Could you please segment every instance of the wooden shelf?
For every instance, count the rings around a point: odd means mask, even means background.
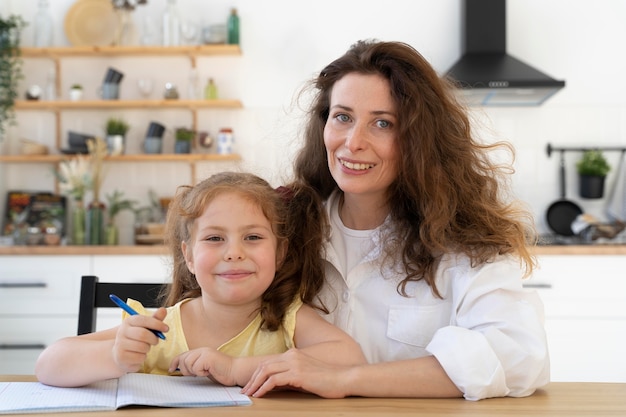
[[[214,45],[203,45],[181,46],[168,47],[154,46],[101,46],[59,47],[41,48],[25,47],[20,49],[22,56],[30,58],[51,58],[74,57],[99,56],[183,56],[241,55],[241,49],[239,45],[216,44]]]
[[[35,246],[0,246],[0,255],[7,255],[11,256],[20,255],[168,255],[168,247],[161,245],[140,245],[118,246],[92,245],[76,246],[53,246],[37,245]]]
[[[195,154],[132,154],[106,157],[104,161],[115,162],[182,162],[189,163],[207,161],[236,161],[241,160],[241,156],[237,154],[222,155],[218,154]],[[74,156],[70,155],[52,154],[54,155],[0,155],[0,162],[11,163],[56,163]]]
[[[197,57],[210,56],[230,56],[241,55],[240,45],[214,44],[216,45],[200,45],[167,47],[157,46],[97,46],[37,48],[29,47],[21,48],[21,57],[30,59],[35,58],[49,59],[54,61],[56,77],[56,90],[61,91],[61,61],[66,58],[90,58],[118,56],[123,57],[181,57],[189,59],[192,68],[196,67]],[[47,111],[55,114],[55,153],[61,148],[61,115],[63,111],[131,109],[140,109],[154,112],[163,109],[183,109],[192,113],[192,130],[197,130],[198,109],[243,109],[242,101],[233,99],[197,100],[175,99],[168,100],[164,99],[147,100],[143,99],[119,100],[98,100],[73,101],[65,100],[15,100],[15,110],[26,111]],[[196,182],[196,163],[204,161],[237,161],[242,158],[238,155],[199,154],[138,154],[115,156],[109,156],[105,160],[109,162],[183,162],[189,164],[192,182]],[[0,155],[0,162],[11,163],[43,163],[56,164],[75,156],[56,153],[49,155]]]
[[[168,251],[167,247],[162,245],[99,246],[46,246],[40,245],[38,246],[0,246],[0,255],[130,255],[161,254],[166,255]],[[538,246],[532,248],[536,255],[572,255],[576,256],[585,255],[626,255],[626,245],[595,245],[573,246]]]
[[[52,101],[36,100],[15,100],[15,109],[20,110],[44,110],[48,111],[96,109],[96,110],[126,108],[124,109],[167,108],[179,108],[193,110],[208,108],[219,108],[232,109],[243,108],[242,102],[238,100],[217,99],[213,100],[183,100],[179,99],[167,100],[83,100],[79,101],[57,100]]]

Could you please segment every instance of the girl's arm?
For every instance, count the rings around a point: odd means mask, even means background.
[[[96,381],[119,377],[125,373],[114,362],[112,352],[117,328],[83,335],[64,338],[57,341],[46,348],[37,359],[35,367],[35,375],[40,382],[49,385],[65,387],[73,387],[85,385]]]
[[[307,356],[330,364],[353,365],[364,364],[366,361],[360,347],[351,337],[341,330],[323,319],[317,312],[307,305],[302,305],[296,314],[296,322],[294,340],[296,348],[281,354],[244,357],[232,357],[208,347],[191,350],[177,356],[170,365],[170,372],[177,369],[184,375],[206,376],[224,385],[238,385],[243,386],[248,384],[258,367],[265,362],[284,362],[293,356],[294,352],[301,351]]]
[[[166,314],[166,309],[159,309],[152,317],[140,315],[128,317],[117,327],[93,333],[61,339],[45,349],[36,361],[35,370],[35,375],[40,382],[49,385],[68,387],[75,387],[106,379],[119,377],[129,372],[135,372],[139,370],[151,346],[156,344],[160,339],[148,329],[153,329],[166,332],[168,327],[162,321]]]

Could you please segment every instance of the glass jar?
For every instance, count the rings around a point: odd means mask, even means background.
[[[38,9],[34,17],[33,28],[34,26],[34,47],[50,47],[53,43],[53,21],[49,6],[48,0],[39,0],[38,5]]]
[[[176,46],[180,45],[180,39],[181,21],[180,16],[176,2],[176,0],[168,0],[163,16],[163,46]]]

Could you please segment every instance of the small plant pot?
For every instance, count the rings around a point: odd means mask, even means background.
[[[83,95],[83,90],[81,89],[73,88],[69,90],[69,99],[72,101],[79,101],[82,99]]]
[[[107,147],[109,154],[113,156],[118,155],[123,155],[125,148],[125,140],[124,136],[120,135],[108,135],[106,138]]]
[[[185,140],[177,140],[175,143],[175,150],[174,148],[175,153],[180,154],[187,154],[191,152],[191,141]]]
[[[579,191],[580,197],[588,199],[599,199],[603,197],[604,191],[604,186],[606,177],[602,176],[579,175]]]

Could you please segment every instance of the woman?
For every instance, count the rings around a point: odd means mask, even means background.
[[[345,330],[360,343],[370,364],[353,366],[331,366],[295,350],[277,360],[265,361],[242,391],[257,397],[278,386],[295,387],[327,397],[364,396],[389,397],[463,397],[474,400],[502,396],[527,396],[549,381],[549,360],[543,321],[543,309],[537,295],[522,289],[522,278],[531,274],[536,262],[526,247],[535,237],[531,215],[505,200],[504,176],[508,167],[496,165],[487,158],[488,151],[511,147],[505,144],[482,145],[474,137],[466,111],[456,100],[451,83],[442,79],[418,52],[404,43],[361,41],[321,71],[314,84],[317,89],[306,130],[305,143],[295,163],[296,180],[313,186],[325,200],[332,231],[326,250],[326,282],[319,299],[330,312],[327,319]]]

